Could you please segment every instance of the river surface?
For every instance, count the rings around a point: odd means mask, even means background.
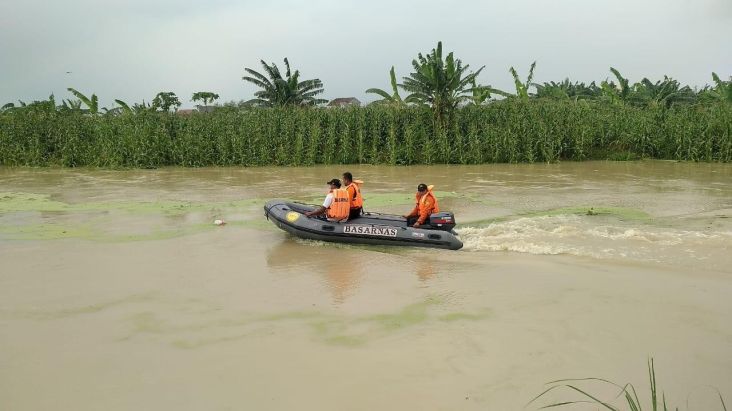
[[[343,167],[220,169],[92,170],[0,168],[0,410],[520,410],[554,379],[600,376],[622,384],[632,381],[647,404],[647,358],[654,357],[659,387],[670,403],[685,409],[687,398],[693,409],[721,409],[714,386],[732,403],[732,165],[653,162],[566,163],[547,165],[424,166],[414,167],[354,166],[347,169],[362,180],[366,210],[405,214],[410,208],[417,183],[434,184],[442,210],[454,210],[465,247],[459,251],[339,245],[293,239],[263,218],[263,202],[274,197],[319,202],[326,192],[325,182],[347,170]],[[526,407],[531,410],[555,401],[580,399],[576,392],[556,390]],[[616,392],[600,384],[583,386],[610,401]]]

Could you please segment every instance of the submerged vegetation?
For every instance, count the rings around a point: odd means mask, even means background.
[[[593,159],[626,160],[644,158],[729,162],[732,158],[732,79],[725,81],[713,72],[714,85],[696,91],[668,77],[654,82],[646,78],[634,84],[614,68],[609,68],[614,79],[588,84],[566,80],[559,82],[533,83],[536,62],[531,65],[525,82],[513,67],[509,69],[516,88],[512,93],[477,83],[482,67],[474,72],[451,52],[444,56],[441,42],[435,49],[412,60],[413,71],[399,83],[393,66],[390,72],[391,92],[373,88],[365,91],[383,98],[370,106],[329,109],[317,107],[327,101],[318,97],[325,89],[320,79],[301,80],[299,70],[292,70],[286,57],[284,75],[275,64],[262,61],[263,74],[247,67],[243,80],[259,87],[254,99],[241,104],[207,105],[220,97],[211,91],[194,93],[191,100],[204,102],[195,112],[178,113],[181,102],[173,92],[160,92],[149,102],[130,104],[118,99],[114,108],[99,107],[98,97],[69,88],[74,97],[57,104],[53,95],[44,101],[9,103],[0,108],[0,165],[46,165],[111,167],[303,165],[345,163],[406,164],[513,162],[546,162]],[[403,99],[399,89],[408,93]]]

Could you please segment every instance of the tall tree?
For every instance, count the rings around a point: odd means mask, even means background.
[[[444,125],[446,120],[461,102],[471,100],[475,79],[484,67],[482,67],[473,73],[468,73],[469,64],[464,65],[460,59],[455,58],[452,51],[443,59],[442,42],[438,42],[438,46],[426,55],[418,54],[417,58],[412,61],[414,72],[403,78],[403,89],[412,93],[405,101],[420,104],[430,105],[438,124]]]
[[[195,102],[200,101],[202,101],[204,106],[207,106],[209,102],[213,102],[219,98],[219,95],[215,93],[211,92],[205,92],[201,91],[203,92],[197,92],[192,95],[191,100]]]
[[[300,80],[300,70],[291,71],[288,59],[284,58],[286,71],[284,78],[275,63],[269,65],[262,60],[260,61],[264,69],[264,75],[250,68],[244,70],[251,75],[242,77],[244,81],[251,83],[262,89],[254,93],[255,97],[246,103],[267,107],[290,106],[314,106],[328,102],[316,97],[324,92],[322,81],[318,79]]]
[[[152,108],[159,108],[163,111],[167,112],[173,109],[175,112],[181,105],[181,103],[176,95],[172,92],[160,92],[155,97],[152,102]]]

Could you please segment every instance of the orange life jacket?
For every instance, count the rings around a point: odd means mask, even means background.
[[[438,213],[439,209],[437,201],[431,189],[428,189],[427,193],[426,193],[420,197],[417,193],[416,198],[420,216],[425,216],[429,217],[429,214]],[[433,202],[431,208],[432,209],[428,209],[429,204],[426,201],[429,196]]]
[[[362,208],[363,204],[363,200],[360,189],[360,185],[362,182],[355,180],[345,188],[349,191],[350,208],[355,209]],[[350,189],[354,189],[352,193]]]
[[[327,210],[327,217],[330,219],[339,220],[343,220],[348,218],[350,210],[349,202],[349,198],[348,191],[344,189],[335,189],[330,192],[333,194],[333,200],[330,206]]]

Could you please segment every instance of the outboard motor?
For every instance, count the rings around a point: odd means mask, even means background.
[[[456,224],[454,214],[450,212],[442,212],[436,213],[430,215],[429,222],[433,229],[441,230],[451,232]]]

